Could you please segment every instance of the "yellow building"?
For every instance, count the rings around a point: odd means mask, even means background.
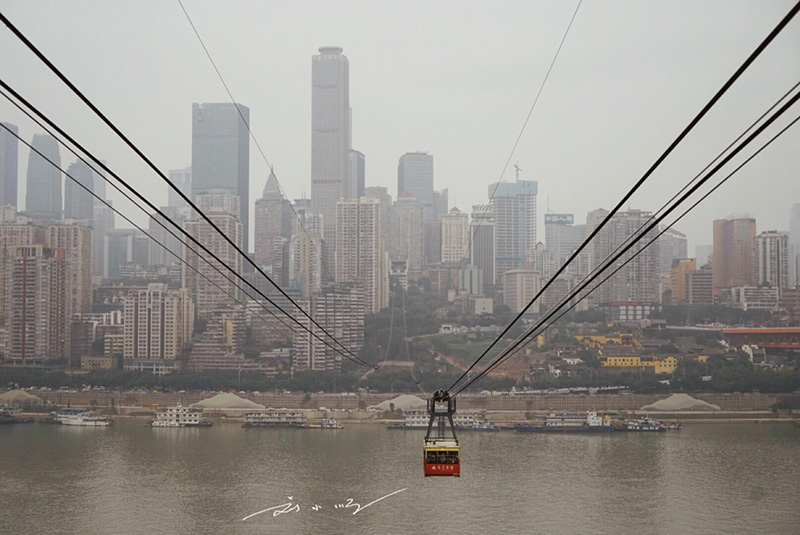
[[[608,356],[602,363],[602,367],[637,368],[647,368],[652,369],[655,374],[662,374],[673,373],[677,368],[677,358],[673,356],[665,357],[661,359],[655,357],[651,359],[644,360],[639,356]]]
[[[641,347],[641,343],[630,334],[623,334],[616,336],[592,335],[583,336],[577,334],[575,338],[586,346],[596,348],[601,348],[606,345],[610,344],[629,347]]]
[[[697,357],[697,361],[701,363],[703,363],[707,362],[710,356],[708,355],[698,355]]]
[[[607,367],[639,367],[643,365],[641,357],[637,356],[609,356],[602,362],[602,366]]]

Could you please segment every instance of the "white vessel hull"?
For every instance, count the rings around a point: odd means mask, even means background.
[[[109,420],[88,420],[70,419],[66,419],[61,421],[61,425],[76,426],[80,426],[101,427],[110,426],[112,422]]]

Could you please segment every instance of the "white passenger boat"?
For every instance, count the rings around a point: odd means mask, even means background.
[[[77,426],[103,427],[110,426],[113,422],[111,419],[95,415],[86,408],[65,408],[55,415],[54,420],[62,425]]]
[[[312,424],[308,425],[309,428],[322,429],[343,429],[343,427],[336,419],[332,418],[323,418],[321,424]]]
[[[167,427],[171,428],[190,427],[208,427],[212,425],[211,422],[204,420],[202,408],[186,407],[179,405],[174,407],[165,407],[156,409],[155,418],[148,424],[153,427]]]
[[[285,410],[268,411],[249,413],[245,414],[245,422],[242,427],[308,427],[307,417],[304,412],[300,411]]]

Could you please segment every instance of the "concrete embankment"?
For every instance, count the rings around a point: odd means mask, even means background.
[[[669,394],[566,394],[519,396],[475,396],[463,394],[458,397],[459,409],[485,409],[491,411],[583,411],[589,410],[608,411],[637,411],[668,396]],[[140,407],[190,405],[215,395],[208,392],[121,392],[117,391],[99,392],[34,391],[33,393],[46,402],[59,406]],[[239,397],[250,400],[265,407],[295,409],[364,409],[396,397],[400,394],[344,395],[340,394],[291,394],[237,393]],[[723,411],[768,411],[775,405],[800,407],[800,394],[789,394],[735,393],[731,394],[697,393],[693,397],[718,406]]]

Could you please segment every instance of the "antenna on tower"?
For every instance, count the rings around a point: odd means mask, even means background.
[[[548,214],[551,213],[549,201],[549,193],[547,196],[547,212]]]
[[[519,177],[520,173],[522,170],[519,166],[517,161],[514,166],[514,167],[516,174],[516,181],[519,181]]]

